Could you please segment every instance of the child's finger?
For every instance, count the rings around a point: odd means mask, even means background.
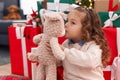
[[[52,52],[49,42],[47,42],[46,45],[46,49],[51,52]]]
[[[54,55],[52,53],[52,50],[49,42],[46,43],[46,48],[50,55]]]
[[[48,52],[52,53],[51,52],[53,51],[49,48],[46,48]]]
[[[47,47],[51,48],[50,45],[50,43],[48,41],[46,44]]]
[[[49,51],[53,51],[51,49],[51,47],[47,47],[45,48]]]
[[[50,45],[47,44],[46,48],[50,55],[54,55],[52,54],[52,50],[50,46]]]

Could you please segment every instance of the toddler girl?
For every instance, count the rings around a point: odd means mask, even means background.
[[[109,56],[109,48],[106,41],[104,37],[104,33],[103,33],[101,25],[100,20],[97,14],[94,10],[86,8],[87,7],[77,7],[68,14],[68,18],[66,23],[65,26],[66,34],[65,32],[65,37],[67,38],[61,46],[60,44],[61,49],[63,50],[65,55],[65,59],[62,62],[62,63],[64,70],[64,80],[104,80],[103,74],[103,70],[102,70],[106,65],[107,60],[108,62]]]

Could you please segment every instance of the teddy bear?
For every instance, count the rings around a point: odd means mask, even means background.
[[[64,36],[65,32],[64,25],[64,19],[66,19],[66,15],[64,13],[58,12],[49,12],[51,13],[46,13],[42,15],[43,19],[43,33],[37,35],[33,37],[33,42],[39,45],[37,46],[39,47],[37,47],[32,51],[28,53],[28,59],[31,61],[35,61],[39,62],[39,65],[37,67],[36,74],[33,75],[36,75],[35,80],[45,80],[46,77],[46,80],[57,80],[56,68],[56,64],[57,60],[63,60],[65,58],[65,54],[64,53],[61,49],[58,42],[58,37],[63,36]],[[52,52],[49,52],[46,47],[47,47],[46,43],[49,42],[50,44],[50,46],[52,50]]]
[[[14,5],[10,5],[7,9],[8,13],[7,15],[3,17],[3,20],[14,20],[21,19],[21,17],[19,13],[18,12],[19,9],[18,6]]]

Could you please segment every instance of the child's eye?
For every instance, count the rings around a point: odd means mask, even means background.
[[[73,24],[75,24],[75,22],[70,22]]]

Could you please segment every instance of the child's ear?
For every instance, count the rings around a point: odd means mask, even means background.
[[[59,14],[64,18],[62,19],[67,20],[67,14],[63,13],[64,12],[59,12]]]

